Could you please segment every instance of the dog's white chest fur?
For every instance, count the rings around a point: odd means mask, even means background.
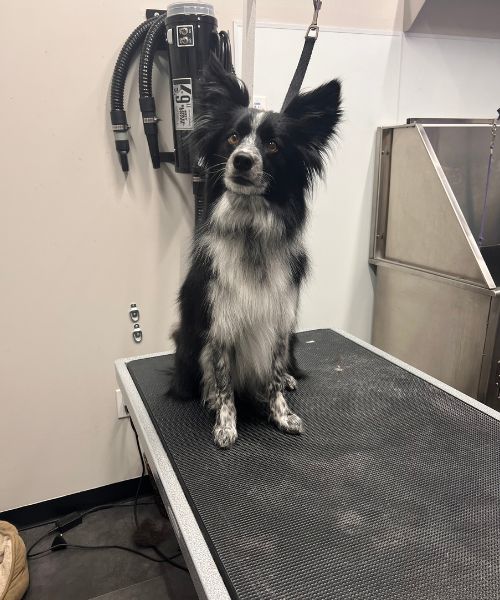
[[[238,232],[219,232],[206,235],[204,243],[212,259],[212,265],[216,275],[210,284],[209,294],[212,309],[211,336],[233,349],[231,369],[235,388],[247,388],[269,379],[273,361],[273,353],[280,337],[288,335],[295,323],[297,304],[297,291],[291,280],[289,252],[280,245],[273,243],[272,231],[266,231],[276,225],[268,217],[270,211],[260,212],[259,207],[266,200],[246,197],[242,202],[255,202],[248,213],[244,205],[238,201],[226,203],[224,197],[219,205],[224,213],[213,217],[223,217],[225,226],[234,218],[252,218],[247,224],[256,237]],[[258,251],[252,257],[252,245],[258,246]]]

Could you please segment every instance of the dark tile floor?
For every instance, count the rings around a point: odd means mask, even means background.
[[[65,549],[29,560],[30,586],[24,600],[135,600],[196,600],[197,596],[188,573],[164,563],[154,563],[131,553],[116,549],[97,550]],[[132,538],[135,529],[132,507],[127,506],[96,512],[85,517],[83,523],[63,535],[68,544],[97,545],[121,545],[135,548],[156,557],[153,551],[136,547]],[[139,521],[149,517],[157,522],[163,518],[151,497],[143,497],[139,509]],[[50,530],[53,526],[42,526],[20,533],[28,547],[45,532]],[[168,537],[159,547],[168,557],[178,553],[178,546],[171,528]],[[50,535],[32,551],[48,549],[54,536]],[[174,560],[184,565],[182,555]]]

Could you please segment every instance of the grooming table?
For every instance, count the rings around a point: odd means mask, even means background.
[[[157,355],[116,361],[118,381],[200,597],[209,600],[320,600],[402,599],[423,600],[498,600],[500,593],[500,414],[347,334],[327,329],[299,333],[298,364],[308,372],[308,378],[299,382],[299,391],[286,393],[291,407],[304,419],[305,431],[301,436],[283,435],[257,411],[238,412],[238,441],[231,450],[221,451],[214,446],[211,431],[214,417],[198,401],[180,402],[165,397],[173,355]]]

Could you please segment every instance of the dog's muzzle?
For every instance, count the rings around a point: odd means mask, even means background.
[[[233,191],[244,194],[255,193],[262,193],[265,188],[262,179],[262,159],[256,152],[252,152],[248,150],[238,149],[233,154],[227,164],[225,178],[226,186]]]

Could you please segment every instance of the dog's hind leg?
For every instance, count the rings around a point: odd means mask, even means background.
[[[203,370],[204,395],[209,407],[216,412],[216,419],[213,431],[215,444],[222,448],[227,448],[233,445],[237,438],[236,419],[236,410],[234,400],[234,394],[231,380],[230,359],[228,350],[217,343],[213,342],[206,345],[202,353],[201,361]]]
[[[303,432],[303,426],[302,421],[289,407],[283,395],[283,388],[286,383],[286,378],[285,367],[287,355],[287,346],[286,342],[283,338],[278,344],[273,358],[272,379],[268,389],[270,419],[279,429],[285,432],[297,434]]]

